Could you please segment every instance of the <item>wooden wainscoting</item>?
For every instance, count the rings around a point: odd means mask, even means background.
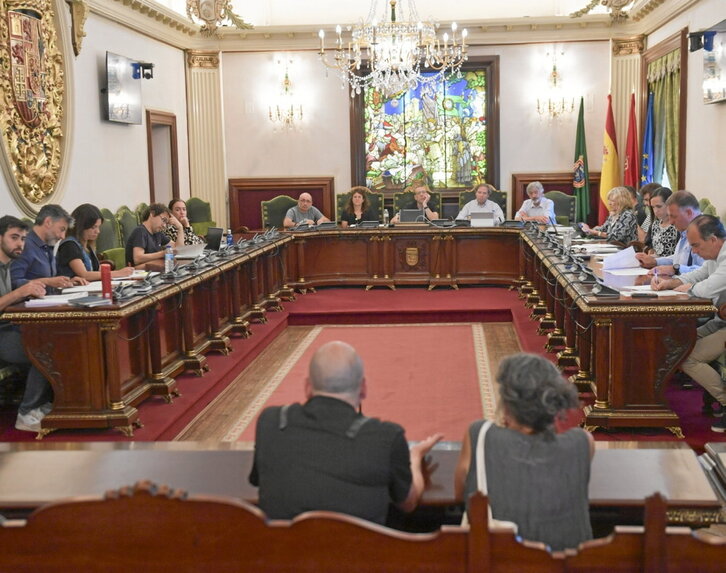
[[[250,229],[262,229],[261,201],[269,200],[279,195],[288,195],[296,199],[303,191],[311,194],[314,206],[321,210],[324,215],[334,221],[335,216],[334,177],[308,177],[274,178],[237,178],[229,179],[229,204],[231,228],[236,229],[244,225]]]
[[[540,181],[545,189],[545,192],[555,190],[561,191],[567,194],[572,194],[572,171],[567,172],[523,173],[512,173],[512,190],[513,214],[517,213],[526,198],[526,188],[529,183],[536,181]],[[588,217],[588,223],[596,223],[597,211],[598,206],[597,199],[599,193],[600,177],[600,172],[595,172],[589,171],[590,197],[590,217]]]

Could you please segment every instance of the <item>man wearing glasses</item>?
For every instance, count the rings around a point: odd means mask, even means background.
[[[131,234],[126,245],[126,264],[133,266],[146,265],[151,262],[154,267],[163,265],[164,249],[171,240],[162,231],[168,223],[177,228],[177,239],[173,246],[180,247],[184,245],[184,234],[182,225],[172,214],[166,206],[160,203],[155,203],[150,205],[144,213],[144,220]]]

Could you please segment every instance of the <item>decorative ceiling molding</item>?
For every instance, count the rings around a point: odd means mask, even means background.
[[[92,12],[168,44],[186,50],[242,51],[246,52],[269,51],[318,50],[318,25],[284,26],[260,26],[247,31],[225,26],[217,29],[214,37],[206,37],[200,32],[201,28],[179,14],[148,0],[87,0]],[[458,21],[459,27],[469,29],[468,45],[475,46],[576,41],[609,40],[618,37],[629,38],[647,34],[660,27],[700,0],[637,0],[630,12],[630,18],[624,22],[613,22],[609,14],[593,15],[589,14],[578,18],[554,17]],[[441,21],[441,26],[445,27],[451,23]]]

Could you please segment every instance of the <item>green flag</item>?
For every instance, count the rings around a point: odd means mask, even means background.
[[[578,202],[576,217],[576,222],[584,222],[589,214],[590,208],[589,173],[588,167],[584,121],[584,100],[581,96],[577,127],[573,169],[573,190]]]

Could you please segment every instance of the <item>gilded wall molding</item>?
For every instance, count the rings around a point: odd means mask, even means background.
[[[71,20],[71,37],[74,53],[77,56],[81,53],[83,39],[86,35],[84,28],[89,11],[88,6],[83,0],[66,0],[70,8]]]
[[[0,111],[0,127],[6,178],[16,202],[25,213],[33,215],[42,204],[51,201],[57,189],[63,161],[65,142],[65,64],[52,0],[6,0],[0,9],[0,89],[3,105]]]
[[[187,63],[190,68],[215,69],[219,68],[220,61],[219,52],[215,51],[189,50],[187,53]]]
[[[636,37],[625,39],[612,39],[612,50],[613,56],[625,56],[642,54],[645,49],[645,35],[641,35]]]

